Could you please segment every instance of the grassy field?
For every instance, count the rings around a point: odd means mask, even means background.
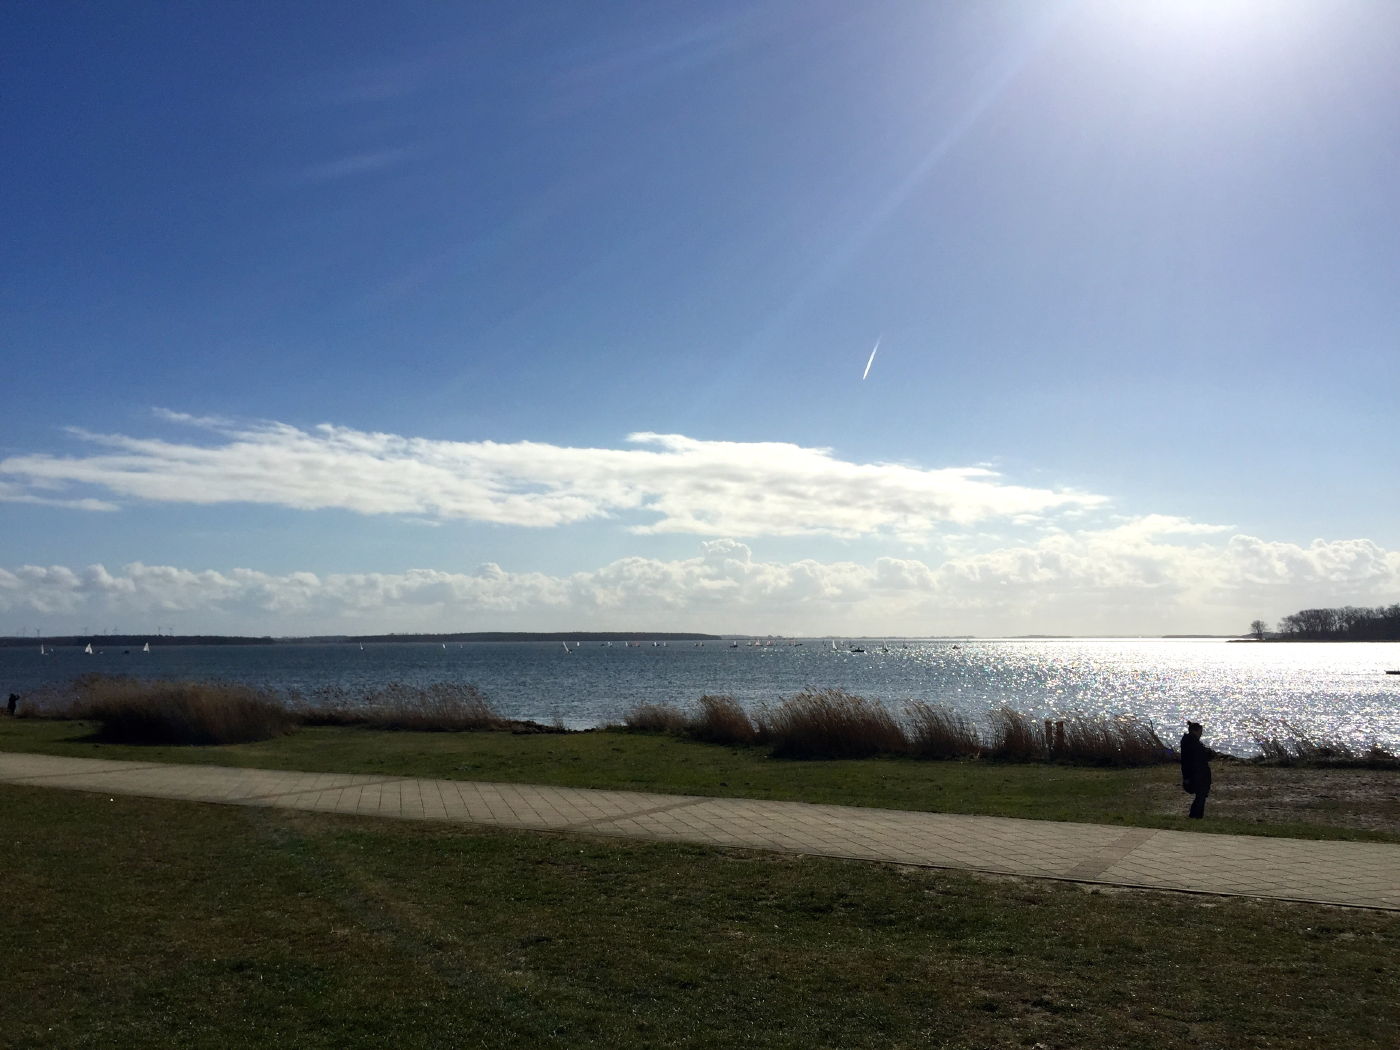
[[[1186,821],[1186,803],[1175,766],[1107,769],[1054,765],[896,759],[793,761],[769,758],[761,748],[716,746],[668,736],[611,731],[559,734],[385,732],[358,728],[308,728],[271,740],[221,747],[126,746],[93,742],[86,723],[0,718],[0,749],[93,757],[337,772],[350,772],[772,799],[1238,833],[1400,842],[1400,771],[1278,769],[1235,763],[1218,763],[1208,821]]]
[[[482,831],[5,786],[0,789],[0,831],[7,848],[3,913],[9,963],[0,1011],[5,1046],[42,1048],[433,1047],[966,1047],[971,1048],[1392,1047],[1400,1022],[1400,916],[1311,906],[1140,892],[1093,891],[1066,885],[677,846]]]

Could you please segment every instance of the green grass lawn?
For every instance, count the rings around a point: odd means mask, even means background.
[[[1196,831],[1400,841],[1400,772],[1332,771],[1322,789],[1313,771],[1219,763],[1209,819],[1203,823],[1185,820],[1186,803],[1174,765],[1123,769],[895,759],[796,761],[771,759],[763,749],[724,747],[665,736],[616,731],[558,734],[386,732],[354,728],[306,728],[275,740],[221,747],[143,747],[94,743],[87,723],[0,718],[0,749],[80,756],[320,771],[351,772],[741,797],[1185,829]],[[1367,793],[1347,789],[1362,783],[1375,786]]]
[[[5,786],[0,789],[0,835],[7,852],[2,906],[7,975],[0,1001],[0,1044],[28,1048],[224,1048],[695,1047],[1237,1048],[1393,1048],[1400,1025],[1400,915],[1228,898],[1092,890],[1061,884],[682,846],[502,832]]]

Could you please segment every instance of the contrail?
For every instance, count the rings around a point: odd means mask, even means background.
[[[881,341],[883,337],[881,335],[877,340],[868,360],[862,378],[863,382],[868,375]]]

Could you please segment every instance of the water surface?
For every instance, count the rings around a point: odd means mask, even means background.
[[[306,691],[331,683],[356,688],[404,683],[470,682],[482,689],[502,715],[583,727],[619,720],[622,713],[639,702],[692,703],[704,693],[730,694],[751,708],[807,688],[839,687],[895,705],[913,698],[943,703],[978,717],[1005,704],[1041,718],[1058,713],[1135,714],[1149,719],[1173,741],[1186,717],[1205,722],[1213,746],[1243,754],[1252,750],[1250,727],[1260,721],[1289,721],[1307,732],[1400,748],[1400,676],[1384,673],[1400,667],[1400,643],[1228,643],[1220,640],[1119,639],[842,642],[834,651],[828,638],[733,648],[727,642],[644,644],[639,647],[586,643],[567,653],[561,643],[355,644],[224,646],[162,646],[153,638],[151,652],[98,645],[94,656],[69,647],[44,657],[34,648],[0,649],[0,691],[24,691],[88,671],[177,679],[215,679]]]

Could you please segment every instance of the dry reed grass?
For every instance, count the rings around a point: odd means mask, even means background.
[[[1134,716],[1096,716],[1077,714],[1058,720],[1044,735],[1051,759],[1076,764],[1123,766],[1147,765],[1176,759],[1172,749],[1162,741],[1150,723]]]
[[[1340,739],[1316,736],[1287,720],[1270,723],[1260,723],[1251,729],[1251,737],[1261,753],[1259,762],[1283,766],[1316,766],[1388,769],[1400,768],[1400,754],[1382,746],[1374,740],[1363,746],[1357,746]]]
[[[1050,750],[1045,729],[1030,717],[1009,707],[1004,707],[990,713],[988,717],[990,735],[985,752],[988,757],[1001,761],[1018,762],[1042,761],[1049,758]]]
[[[275,697],[249,686],[227,683],[148,681],[118,676],[84,675],[69,685],[67,695],[55,690],[55,710],[62,710],[62,716],[98,722],[97,736],[104,741],[132,744],[209,746],[242,743],[267,739],[292,731],[295,723]],[[53,709],[41,713],[53,718]]]
[[[725,695],[704,695],[698,701],[699,710],[688,721],[685,727],[686,734],[696,739],[713,743],[747,745],[755,742],[758,732],[749,715],[734,697]]]
[[[338,686],[323,687],[308,694],[290,693],[283,698],[297,722],[305,725],[356,726],[375,729],[428,732],[465,732],[507,728],[511,724],[493,709],[487,698],[474,684],[455,682],[443,682],[425,686],[391,683],[382,687],[357,691]]]
[[[906,709],[907,734],[910,754],[919,758],[942,760],[979,757],[983,750],[983,745],[974,723],[963,714],[922,701],[911,701]]]
[[[645,703],[634,706],[622,715],[624,728],[634,732],[679,733],[686,729],[688,720],[683,712],[673,705],[662,703]]]
[[[783,699],[776,708],[762,710],[758,716],[758,738],[770,746],[774,757],[797,758],[856,758],[884,754],[907,754],[909,746],[904,730],[891,712],[882,705],[838,688],[808,690]]]

